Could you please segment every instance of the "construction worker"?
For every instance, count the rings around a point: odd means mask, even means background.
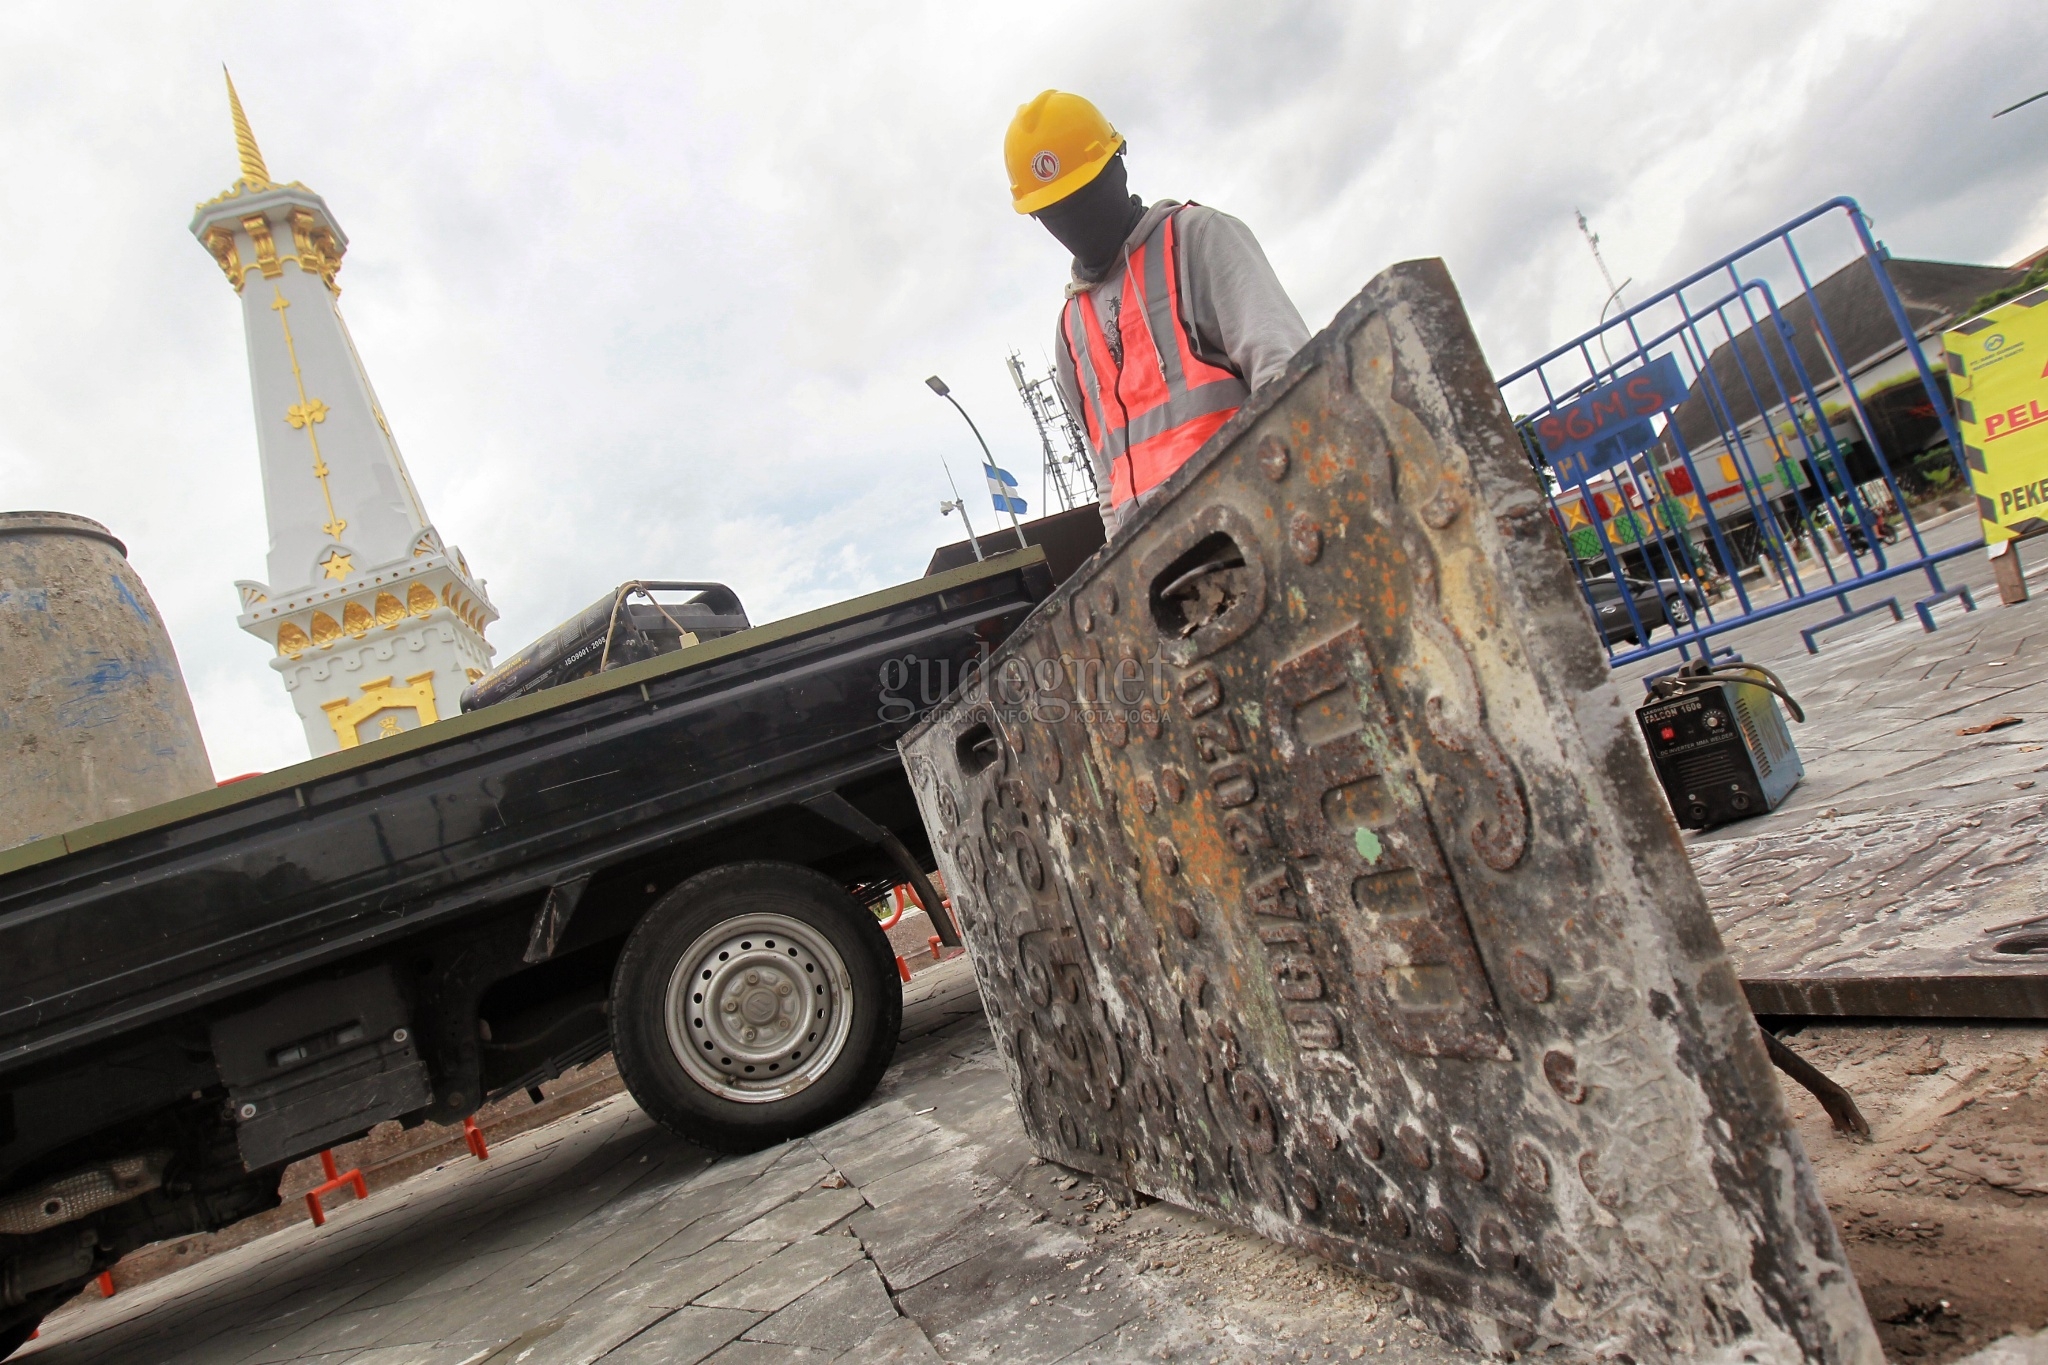
[[[1127,188],[1123,140],[1093,104],[1078,95],[1048,90],[1018,110],[1005,137],[1005,159],[1016,211],[1035,217],[1074,256],[1056,348],[1058,384],[1069,411],[1081,413],[1093,459],[1105,527],[1112,533],[1242,405],[1251,391],[1280,372],[1308,339],[1307,329],[1249,229],[1235,217],[1195,204],[1163,199],[1149,208]]]

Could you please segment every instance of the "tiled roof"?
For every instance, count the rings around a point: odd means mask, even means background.
[[[1793,349],[1817,393],[1834,386],[1836,376],[1814,323],[1813,302],[1817,297],[1831,337],[1851,372],[1899,345],[1899,331],[1880,293],[1870,260],[1861,258],[1817,283],[1812,292],[1780,306],[1783,318],[1795,331]],[[2017,269],[1894,258],[1887,263],[1890,278],[1917,336],[1925,336],[1964,314],[1975,300],[2021,274]],[[1751,383],[1769,407],[1779,402],[1754,329],[1715,349],[1708,365],[1727,407],[1726,418],[1738,428],[1759,413]],[[1692,449],[1718,441],[1722,422],[1698,379],[1675,415],[1679,432]],[[1781,342],[1768,345],[1768,358],[1788,388],[1795,382]]]

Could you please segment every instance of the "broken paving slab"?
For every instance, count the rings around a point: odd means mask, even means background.
[[[422,1319],[432,1320],[447,1304],[433,1299],[403,1299],[369,1308],[348,1307],[307,1323],[279,1340],[276,1345],[248,1358],[249,1365],[267,1365],[274,1361],[288,1361],[315,1350],[333,1352],[352,1348],[359,1350],[388,1345],[394,1335],[403,1333]]]
[[[692,1188],[701,1188],[719,1184],[727,1184],[740,1179],[753,1180],[765,1174],[778,1165],[793,1159],[801,1159],[806,1154],[800,1141],[791,1141],[762,1149],[745,1155],[725,1158],[708,1167],[691,1181]]]
[[[827,1365],[840,1358],[840,1352],[749,1341],[743,1339],[730,1343],[708,1359],[707,1365]]]
[[[985,1169],[986,1152],[977,1145],[963,1143],[943,1148],[938,1153],[891,1172],[861,1187],[866,1201],[877,1208],[884,1208],[902,1199],[928,1195],[951,1184],[963,1184]],[[1031,1154],[1027,1151],[1018,1154],[1016,1165],[1020,1165]]]
[[[880,1131],[856,1146],[835,1148],[830,1157],[833,1166],[854,1185],[865,1185],[958,1145],[963,1137],[956,1131],[933,1122],[927,1115],[908,1119]]]
[[[337,1365],[482,1365],[496,1353],[493,1344],[484,1342],[437,1342],[373,1348],[356,1355],[337,1357]]]
[[[785,1243],[820,1232],[867,1205],[860,1191],[849,1186],[835,1189],[816,1188],[802,1194],[730,1234],[733,1241],[761,1240]]]
[[[929,1339],[916,1323],[900,1317],[862,1341],[845,1359],[858,1365],[942,1365],[941,1358]]]
[[[870,1135],[913,1116],[913,1107],[898,1096],[877,1102],[809,1135],[805,1141],[819,1151],[831,1154],[847,1148],[865,1139]]]
[[[655,1215],[677,1230],[673,1238],[653,1253],[664,1261],[685,1255],[765,1216],[833,1176],[832,1168],[810,1151],[803,1152],[801,1160],[782,1163],[744,1183],[730,1182],[707,1189],[691,1189]]]
[[[799,1179],[781,1180],[765,1175],[748,1182],[729,1182],[707,1187],[690,1187],[680,1191],[648,1214],[649,1218],[670,1229],[673,1236],[653,1253],[660,1259],[669,1260],[716,1240],[774,1210],[779,1205],[799,1196],[805,1188]]]
[[[741,1308],[759,1312],[776,1312],[837,1273],[863,1254],[859,1240],[842,1233],[809,1237],[795,1243],[714,1290],[699,1296],[696,1302],[713,1307]]]
[[[982,1202],[961,1202],[936,1210],[927,1203],[907,1202],[857,1215],[850,1224],[893,1292],[899,1295],[986,1251],[992,1237],[1001,1237],[1015,1250],[1053,1256],[1078,1254],[1085,1244],[1077,1234],[1044,1220],[1043,1214],[1004,1189]],[[964,1201],[967,1196],[964,1190],[955,1197]]]
[[[771,1241],[716,1241],[666,1265],[652,1266],[632,1285],[619,1291],[619,1297],[678,1308],[693,1302],[773,1256],[781,1247]]]
[[[983,1250],[988,1222],[1005,1195],[984,1198],[969,1183],[962,1181],[935,1187],[928,1198],[900,1202],[885,1209],[869,1209],[856,1213],[848,1223],[892,1289],[897,1292]]]
[[[502,1359],[524,1365],[589,1365],[667,1315],[661,1307],[636,1303],[600,1303],[528,1328],[499,1352]]]
[[[1144,1315],[1145,1303],[1119,1282],[1097,1292],[1081,1293],[1083,1286],[1095,1283],[1055,1254],[1022,1254],[1015,1246],[990,1249],[897,1296],[898,1307],[923,1327],[947,1361],[1000,1360],[1018,1365],[1059,1360]],[[1086,1266],[1101,1264],[1100,1259],[1088,1259]]]
[[[1638,1361],[1877,1362],[1877,1341],[1627,706],[1614,688],[1539,484],[1440,261],[1384,271],[994,653],[970,684],[901,743],[1027,1132],[1045,1157],[1369,1270],[1415,1291],[1443,1330],[1470,1346],[1504,1350],[1538,1337]]]
[[[862,1258],[769,1317],[749,1328],[744,1334],[749,1340],[844,1350],[898,1319],[897,1310],[873,1263]]]
[[[683,1307],[632,1338],[602,1358],[606,1365],[695,1365],[735,1339],[760,1316],[740,1310],[702,1307]]]
[[[743,1211],[737,1214],[717,1215],[700,1218],[677,1231],[648,1256],[648,1262],[660,1265],[680,1263],[709,1247],[722,1243],[731,1232],[751,1221],[750,1215]],[[749,1243],[767,1247],[766,1255],[774,1249],[774,1244]]]
[[[649,1214],[636,1223],[612,1230],[605,1236],[579,1249],[568,1259],[532,1287],[542,1294],[564,1294],[579,1297],[609,1281],[625,1266],[629,1266],[673,1240],[673,1229],[655,1215]]]

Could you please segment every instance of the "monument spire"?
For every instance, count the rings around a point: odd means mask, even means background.
[[[487,667],[492,652],[482,633],[497,614],[458,550],[445,545],[429,519],[338,307],[337,277],[348,242],[323,198],[299,182],[273,182],[230,76],[227,85],[241,174],[227,191],[199,207],[191,225],[240,297],[247,338],[269,539],[268,582],[241,581],[241,627],[273,648],[271,663],[291,694],[315,756],[350,747],[453,714],[460,692]]]
[[[272,184],[265,164],[229,73],[224,64],[223,71],[226,82],[235,139],[240,160],[241,176],[236,184],[257,190],[272,188]]]

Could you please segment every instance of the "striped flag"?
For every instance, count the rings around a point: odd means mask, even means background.
[[[1005,470],[985,462],[984,469],[995,510],[1015,515],[1027,512],[1027,502],[1017,493],[1018,487],[1015,477]]]

